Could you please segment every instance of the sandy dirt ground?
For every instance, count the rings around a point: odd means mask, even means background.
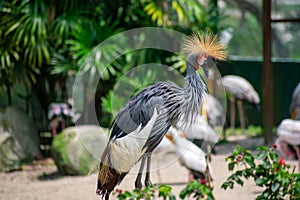
[[[97,175],[93,174],[86,176],[63,176],[57,173],[56,167],[51,159],[47,159],[34,162],[30,165],[25,166],[19,171],[15,171],[7,173],[0,173],[0,200],[38,200],[42,199],[51,200],[64,200],[68,199],[77,200],[99,200],[101,198],[95,194]],[[214,171],[214,187],[213,194],[217,200],[226,200],[239,199],[243,200],[254,199],[261,190],[260,188],[256,187],[252,179],[245,181],[244,187],[237,186],[232,190],[224,190],[220,188],[221,185],[231,173],[228,171],[225,159],[226,155],[232,150],[236,144],[251,146],[255,146],[263,144],[261,139],[247,140],[246,144],[244,139],[216,147],[218,154],[212,156],[212,167]],[[166,183],[173,187],[173,191],[177,197],[180,192],[188,181],[188,172],[178,161],[176,154],[172,151],[168,151],[153,157],[151,178],[153,183]],[[136,166],[132,171],[117,188],[124,190],[132,190],[134,186],[134,181],[136,177]],[[293,161],[289,161],[293,165],[297,164]],[[113,195],[110,199],[117,199]]]

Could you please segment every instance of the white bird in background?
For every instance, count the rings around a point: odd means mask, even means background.
[[[293,93],[292,98],[292,100],[290,106],[290,110],[291,118],[296,120],[300,120],[300,82],[299,82]]]
[[[176,153],[179,157],[180,163],[187,168],[190,172],[192,178],[196,180],[197,179],[205,179],[207,183],[208,182],[211,183],[213,176],[212,169],[209,163],[207,163],[206,156],[206,154],[200,148],[190,141],[185,138],[184,134],[180,133],[176,128],[171,127],[168,132],[169,133],[165,136],[169,139],[175,144],[176,148]]]
[[[234,103],[236,99],[238,101],[237,102],[239,113],[241,127],[244,131],[245,127],[244,113],[242,105],[242,101],[246,101],[254,105],[258,110],[260,101],[258,94],[250,83],[244,78],[239,76],[233,75],[227,75],[222,78],[224,88],[227,94],[229,95],[230,99],[230,119],[231,127],[234,128],[235,126],[235,107]]]
[[[280,124],[277,129],[277,132],[278,138],[276,142],[280,154],[284,157],[290,159],[294,159],[298,158],[299,166],[299,172],[300,170],[300,121],[298,120],[284,119]]]
[[[205,93],[203,97],[203,105],[204,111],[202,114],[204,117],[206,114],[208,124],[212,126],[213,127],[219,126],[223,126],[225,119],[225,112],[221,104],[216,98],[211,95],[207,93]]]
[[[176,130],[177,129],[184,133],[185,137],[190,140],[192,140],[195,144],[206,152],[209,145],[212,148],[218,141],[218,136],[212,127],[204,120],[203,116],[199,114],[195,118],[191,124],[187,125],[186,125],[181,121],[183,120],[179,120],[176,126]]]
[[[215,144],[216,144],[218,140],[218,136],[214,130],[206,120],[208,120],[204,118],[211,118],[214,122],[219,120],[221,123],[222,114],[224,117],[224,113],[222,113],[222,107],[220,103],[215,98],[208,94],[204,94],[203,99],[204,99],[202,108],[202,113],[196,116],[192,123],[188,126],[184,124],[183,120],[180,119],[176,125],[176,126],[184,135],[187,139],[191,141],[207,153],[211,150],[214,152],[216,151],[213,148]],[[165,136],[162,141],[154,151],[153,154],[164,152],[162,153],[166,153],[171,151],[175,151],[174,146]],[[160,160],[158,160],[158,167],[157,174],[160,183],[162,181],[159,169],[160,167]],[[217,107],[220,106],[218,111],[213,111],[214,109],[212,108],[215,104]],[[170,129],[174,131],[177,129],[173,127]]]

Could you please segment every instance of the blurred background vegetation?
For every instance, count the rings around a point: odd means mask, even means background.
[[[72,84],[80,66],[89,75],[92,83],[97,72],[104,70],[100,59],[124,48],[122,43],[108,46],[94,53],[93,59],[85,60],[91,54],[94,47],[111,36],[126,30],[142,27],[163,27],[175,30],[185,34],[189,34],[194,31],[210,30],[220,35],[222,42],[228,44],[229,55],[262,57],[261,0],[164,0],[160,1],[142,0],[119,0],[113,1],[91,0],[82,1],[76,0],[4,0],[0,5],[0,107],[15,106],[27,112],[35,121],[39,129],[47,129],[47,115],[48,107],[51,102],[66,102],[68,98],[72,97]],[[135,66],[147,63],[158,63],[172,65],[176,65],[180,73],[184,73],[182,65],[178,64],[178,59],[168,52],[151,49],[145,49],[126,54],[109,65],[99,81],[96,96],[91,97],[84,92],[91,82],[82,87],[83,95],[83,104],[88,106],[81,109],[88,110],[95,106],[99,116],[100,124],[105,127],[109,125],[111,118],[110,102],[114,101],[110,92],[119,76]],[[272,27],[274,31],[274,46],[273,55],[279,57],[300,58],[299,40],[300,34],[300,24],[279,24]],[[295,3],[273,4],[274,17],[281,16],[300,17],[300,4],[290,1]],[[141,80],[132,79],[130,84],[140,84]],[[88,104],[91,98],[95,98],[97,105]],[[99,124],[88,119],[83,119],[86,123]],[[149,75],[149,80],[154,75]],[[140,42],[146,42],[141,38]]]

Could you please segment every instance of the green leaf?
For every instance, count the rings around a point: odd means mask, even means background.
[[[228,180],[222,184],[221,187],[221,188],[225,190],[229,187],[231,189],[232,189],[234,185],[233,181],[230,181]]]
[[[235,156],[233,155],[228,156],[226,157],[226,161],[231,160],[229,161],[234,161],[235,160]]]
[[[230,162],[228,165],[228,169],[229,171],[233,171],[235,164],[234,162]]]
[[[269,155],[271,160],[274,161],[278,161],[279,156],[277,156],[279,155],[274,152],[270,152]]]
[[[238,176],[242,176],[243,172],[243,170],[238,170],[240,171],[236,171],[235,174]]]
[[[263,185],[269,181],[268,177],[264,177],[256,179],[256,181],[255,181],[258,186],[262,186]]]
[[[248,164],[252,167],[255,167],[254,158],[252,154],[251,153],[247,153],[244,155],[244,159],[247,163]]]
[[[265,159],[267,156],[267,152],[263,151],[262,151],[257,154],[256,159],[261,160]]]
[[[160,185],[158,189],[159,193],[159,197],[161,197],[161,196],[165,198],[172,192],[172,188],[170,186],[163,184],[164,185]]]
[[[278,190],[280,188],[280,184],[277,182],[276,182],[272,184],[271,187],[271,191],[274,192]]]
[[[172,193],[170,194],[169,195],[169,200],[176,200],[176,196]]]
[[[172,1],[172,6],[176,11],[178,16],[178,20],[179,22],[183,22],[185,17],[185,14],[183,10],[180,6],[180,4],[176,1]]]
[[[259,151],[263,151],[267,152],[269,149],[269,148],[264,146],[260,146],[256,149]]]
[[[244,169],[246,170],[242,171],[242,175],[247,179],[251,176],[251,169]]]
[[[243,186],[243,182],[244,183],[238,176],[234,176],[234,178],[237,183],[238,184],[242,186]]]
[[[236,148],[235,150],[234,148],[233,155],[236,156],[239,154],[239,150]]]

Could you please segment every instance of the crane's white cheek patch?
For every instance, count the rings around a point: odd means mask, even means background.
[[[145,153],[146,149],[143,149],[144,146],[150,134],[154,124],[158,116],[156,109],[155,109],[153,115],[151,119],[144,128],[141,128],[141,125],[134,131],[123,137],[112,141],[109,143],[108,150],[110,158],[110,162],[109,165],[117,171],[120,172],[127,172],[132,168],[134,164],[136,164],[144,153]]]

